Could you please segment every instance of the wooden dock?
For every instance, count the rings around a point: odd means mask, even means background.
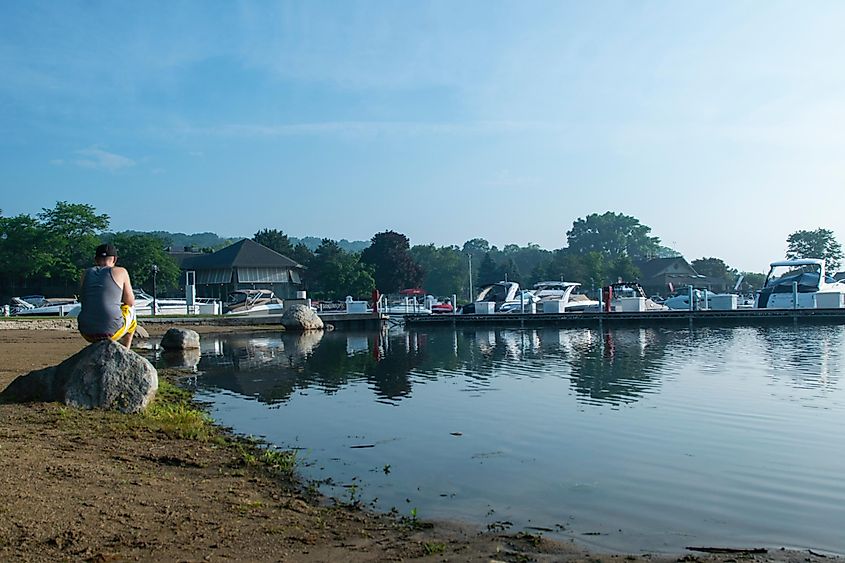
[[[706,310],[693,311],[681,310],[638,312],[589,312],[550,314],[531,314],[525,313],[453,315],[404,315],[406,325],[417,327],[438,326],[475,326],[528,327],[549,326],[587,328],[603,326],[677,326],[682,325],[745,326],[757,326],[769,324],[845,324],[845,309],[741,309],[724,311]]]

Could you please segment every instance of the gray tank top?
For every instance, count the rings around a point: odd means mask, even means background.
[[[78,318],[78,326],[81,333],[88,335],[113,335],[123,324],[121,309],[123,292],[121,287],[116,283],[112,276],[112,268],[95,266],[87,269],[83,279],[81,300],[82,306]]]

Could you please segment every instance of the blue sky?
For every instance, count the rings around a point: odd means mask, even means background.
[[[762,271],[769,261],[783,257],[787,235],[797,229],[830,228],[845,242],[842,190],[845,177],[845,2],[637,1],[557,2],[143,2],[5,2],[0,25],[0,207],[5,215],[35,213],[59,200],[89,203],[112,217],[112,228],[249,235],[262,228],[279,228],[292,235],[366,239],[387,228],[403,232],[415,243],[457,244],[478,236],[497,244],[534,242],[548,248],[561,247],[574,219],[607,209],[636,216],[667,244],[689,257],[716,256],[739,268]]]

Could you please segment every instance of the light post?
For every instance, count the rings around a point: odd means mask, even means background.
[[[468,254],[469,274],[469,300],[471,304],[474,300],[473,290],[472,275],[472,253]]]
[[[157,305],[157,280],[158,266],[155,264],[152,265],[153,279],[153,298],[152,315],[156,315]]]

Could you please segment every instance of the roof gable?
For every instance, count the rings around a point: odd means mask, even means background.
[[[650,259],[637,265],[641,273],[641,278],[647,279],[666,274],[679,274],[698,275],[694,268],[682,257],[676,257]]]
[[[220,269],[237,267],[242,268],[302,268],[304,267],[291,259],[250,239],[243,239],[216,252],[187,260],[184,266],[193,269]]]

